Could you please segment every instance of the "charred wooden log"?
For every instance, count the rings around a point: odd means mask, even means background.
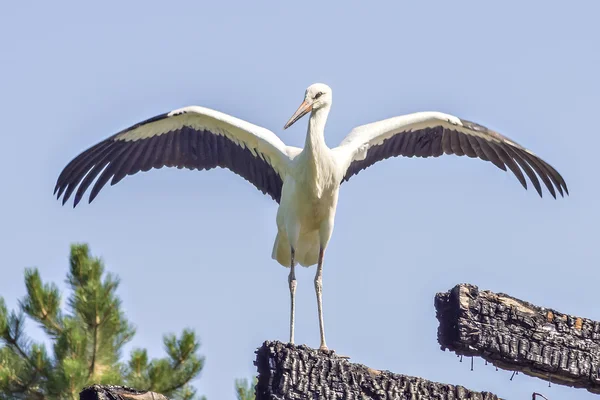
[[[141,391],[124,386],[106,385],[92,385],[83,389],[80,393],[80,400],[170,400],[165,396],[156,392],[146,391]]]
[[[302,345],[298,346],[279,342],[265,342],[256,352],[256,364],[258,371],[258,382],[256,388],[256,400],[339,399],[351,399],[438,400],[455,399],[476,400],[495,400],[500,398],[490,392],[475,392],[458,385],[451,385],[429,381],[422,378],[406,376],[385,371],[374,370],[363,365],[349,362],[348,360],[333,353],[327,353]]]
[[[447,349],[463,356],[479,356],[498,367],[507,370],[517,371],[555,383],[578,388],[584,388],[594,393],[600,393],[599,361],[600,357],[600,322],[559,312],[555,310],[533,305],[505,294],[479,290],[476,286],[468,284],[459,284],[449,291],[435,295],[436,316],[439,322],[438,333],[438,340],[443,350]]]

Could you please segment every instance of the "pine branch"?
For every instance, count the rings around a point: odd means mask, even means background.
[[[34,268],[27,268],[25,271],[25,283],[27,291],[27,296],[23,299],[19,300],[19,306],[27,315],[40,324],[49,335],[56,337],[61,333],[63,329],[59,320],[61,319],[59,307],[60,301],[60,293],[55,284],[43,284],[38,270]]]
[[[174,334],[165,335],[163,341],[169,358],[154,360],[148,365],[148,375],[150,383],[149,390],[155,390],[170,395],[185,387],[201,370],[205,359],[196,355],[199,344],[193,331],[185,328],[179,340]]]
[[[60,293],[55,285],[42,283],[38,269],[27,269],[25,275],[27,294],[20,302],[21,314],[8,313],[4,301],[0,296],[0,398],[45,400],[45,396],[51,399],[74,399],[82,387],[92,384],[121,383],[133,384],[137,387],[155,390],[178,400],[192,400],[196,395],[195,389],[187,384],[201,372],[204,359],[197,354],[198,342],[193,331],[185,330],[180,338],[173,335],[164,338],[169,356],[149,363],[145,350],[139,350],[133,354],[128,368],[120,359],[120,353],[124,344],[134,336],[136,330],[128,321],[121,308],[121,302],[116,293],[119,283],[118,277],[104,273],[104,266],[100,259],[91,257],[87,245],[71,245],[70,269],[67,275],[67,281],[72,292],[67,299],[67,309],[63,315],[60,306]],[[53,358],[48,357],[44,346],[31,343],[24,334],[23,324],[26,315],[39,323],[53,342]]]
[[[247,379],[236,379],[234,383],[235,392],[236,394],[237,400],[253,400],[255,397],[255,389],[258,381],[255,376],[253,380],[250,384]]]
[[[462,399],[481,400],[499,400],[498,396],[488,392],[475,392],[460,386],[433,382],[421,378],[395,374],[388,371],[377,371],[360,364],[351,363],[346,359],[334,354],[328,354],[302,345],[298,346],[279,342],[265,342],[256,352],[256,364],[258,371],[258,383],[256,387],[256,400],[338,399],[423,400],[435,399],[440,400]]]
[[[21,355],[6,347],[0,349],[0,399],[4,399],[3,394],[10,396],[15,399],[17,398],[43,400],[44,396],[39,390],[31,390],[38,378],[37,372],[32,373],[26,381],[27,375],[22,368],[28,366]]]
[[[167,393],[172,393],[184,387],[188,382],[186,381],[182,381],[178,383],[173,385],[174,386],[168,386],[163,389],[164,392]]]
[[[550,309],[537,306],[501,293],[479,290],[475,285],[461,284],[446,292],[437,294],[435,300],[436,316],[439,321],[438,338],[442,350],[447,349],[463,356],[479,356],[500,368],[516,371],[554,383],[577,388],[584,388],[593,393],[600,393],[600,322],[566,314]]]
[[[40,320],[45,323],[44,324],[47,330],[53,331],[53,335],[57,336],[62,333],[62,327],[53,319],[49,318],[49,314],[44,314],[42,319]]]
[[[90,365],[89,369],[88,378],[89,380],[94,374],[94,373],[96,358],[98,347],[98,325],[94,323],[93,331],[93,335],[92,352]]]
[[[23,315],[17,315],[13,312],[11,315],[9,324],[8,325],[9,329],[4,332],[4,339],[7,344],[12,348],[33,368],[39,373],[40,372],[37,367],[33,362],[21,344],[19,339],[23,335],[22,331],[23,323]],[[11,335],[11,330],[13,331]]]
[[[30,360],[29,356],[19,344],[17,340],[13,337],[9,335],[8,334],[5,338],[6,343],[16,350],[23,359],[30,365],[32,365],[31,358]]]
[[[32,376],[30,380],[22,386],[21,391],[21,393],[26,394],[27,394],[27,398],[33,400],[43,400],[47,397],[41,392],[37,391],[31,391],[31,388],[37,380],[38,379],[37,370]]]
[[[25,363],[29,367],[33,370],[29,379],[27,382],[23,382],[17,375],[13,380],[17,387],[14,390],[15,393],[28,394],[27,398],[36,399],[44,399],[44,395],[38,391],[32,391],[31,389],[36,382],[44,375],[44,370],[33,360],[31,355],[26,352],[22,345],[19,344],[19,339],[17,334],[11,336],[10,332],[5,332],[4,339],[7,344]],[[20,331],[17,327],[15,331]]]
[[[4,348],[0,346],[0,393],[16,393],[32,399],[44,398],[39,389],[31,390],[37,383],[46,377],[48,361],[44,346],[35,344],[30,346],[23,332],[24,324],[24,316],[22,312],[18,314],[13,311],[9,314],[3,300],[0,296],[0,338],[5,344]]]
[[[97,300],[94,309],[93,327],[92,340],[92,352],[90,365],[89,369],[88,378],[89,380],[94,374],[95,370],[96,360],[98,349],[98,337],[99,333],[98,329],[110,316],[113,308],[109,306],[109,307],[104,317],[101,322],[98,313]]]

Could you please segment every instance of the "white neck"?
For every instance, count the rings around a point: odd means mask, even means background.
[[[311,112],[311,114],[308,125],[308,129],[305,142],[305,149],[313,153],[313,154],[318,153],[320,149],[327,147],[324,138],[324,129],[330,109],[330,105],[327,105]]]

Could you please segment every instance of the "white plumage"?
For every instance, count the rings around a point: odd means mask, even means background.
[[[296,286],[295,269],[297,263],[307,267],[316,264],[315,286],[320,327],[321,349],[326,350],[322,308],[322,273],[324,253],[332,234],[340,184],[372,164],[390,157],[400,156],[435,157],[445,154],[465,155],[491,162],[503,170],[510,169],[526,189],[527,185],[523,171],[542,197],[540,178],[554,198],[557,190],[562,196],[568,191],[565,181],[555,169],[530,151],[511,140],[478,124],[439,112],[420,112],[387,119],[358,127],[352,130],[337,148],[329,149],[324,140],[324,129],[332,102],[332,91],[326,84],[313,84],[306,89],[304,101],[286,124],[284,130],[309,112],[310,116],[304,148],[287,146],[271,131],[223,113],[199,106],[186,107],[156,116],[126,129],[96,144],[73,159],[60,174],[55,189],[58,198],[63,195],[63,205],[74,192],[74,207],[78,204],[87,188],[97,179],[90,193],[89,202],[93,200],[109,179],[112,186],[126,176],[164,166],[202,170],[218,167],[226,168],[241,176],[279,203],[276,221],[278,230],[271,257],[290,269],[289,280],[291,302],[290,323],[290,343],[294,341],[295,293]]]

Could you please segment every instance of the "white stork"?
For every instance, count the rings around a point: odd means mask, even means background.
[[[109,137],[78,155],[64,169],[58,178],[54,193],[63,197],[62,205],[75,193],[73,207],[78,204],[87,189],[98,176],[89,196],[90,203],[109,180],[114,185],[128,175],[164,166],[203,170],[219,167],[226,168],[241,176],[279,203],[276,220],[278,230],[271,257],[290,270],[288,280],[291,300],[290,321],[290,343],[294,342],[295,297],[296,281],[294,269],[297,263],[306,267],[318,264],[314,281],[320,329],[320,349],[327,350],[324,331],[322,304],[322,273],[324,253],[332,234],[340,185],[372,164],[391,157],[437,157],[443,154],[452,154],[490,161],[505,172],[507,166],[526,189],[525,173],[541,197],[542,191],[538,176],[555,199],[557,190],[562,197],[568,190],[565,181],[555,169],[530,151],[504,136],[481,125],[440,112],[419,112],[391,118],[354,128],[337,147],[329,149],[324,140],[324,129],[332,103],[332,90],[327,85],[318,83],[306,88],[303,102],[285,125],[284,130],[310,112],[304,149],[285,145],[272,131],[214,110],[197,106],[189,106],[147,119]]]

